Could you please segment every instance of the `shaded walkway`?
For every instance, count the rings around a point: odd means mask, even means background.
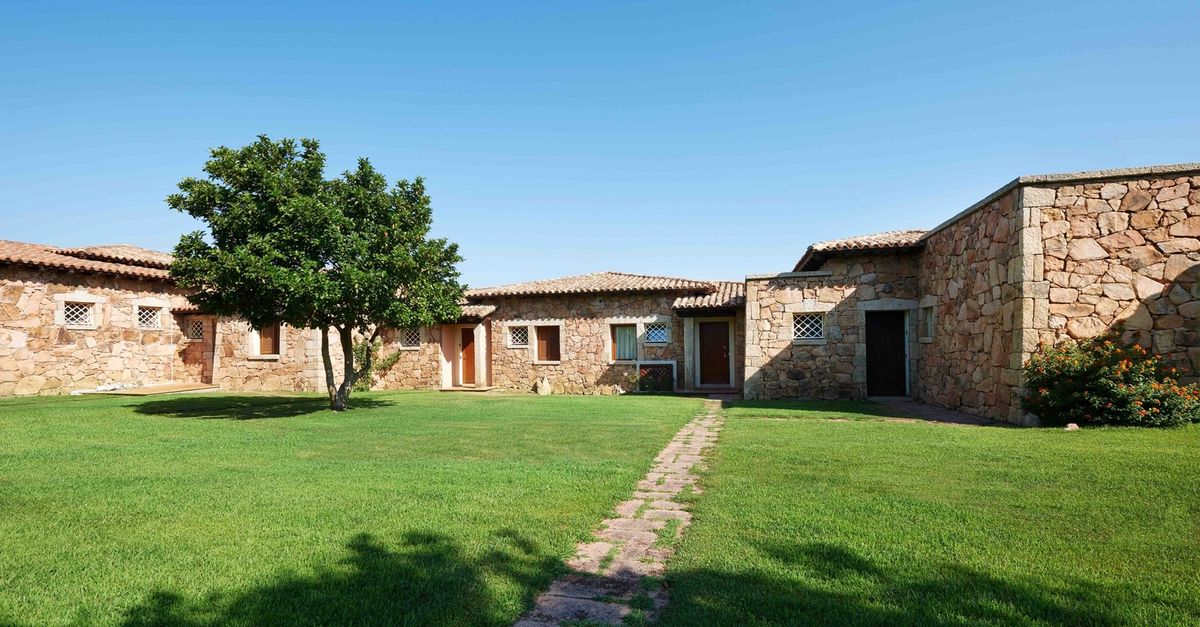
[[[926,421],[963,425],[986,426],[1014,426],[1007,423],[1002,423],[954,410],[926,404],[908,397],[870,397],[870,400],[876,402],[900,416],[905,416]]]

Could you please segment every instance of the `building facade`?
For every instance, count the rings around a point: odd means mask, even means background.
[[[634,390],[739,392],[758,399],[905,396],[991,418],[1020,422],[1021,367],[1039,345],[1121,329],[1126,340],[1150,348],[1193,378],[1200,368],[1200,164],[1179,165],[1018,178],[934,229],[892,232],[813,244],[790,272],[748,276],[744,282],[705,281],[609,272],[469,290],[457,321],[428,328],[386,330],[380,353],[387,363],[375,375],[374,386],[386,389],[501,389],[596,395]],[[255,330],[243,321],[203,315],[169,279],[169,255],[123,245],[71,249],[0,241],[0,396],[61,393],[109,384],[145,385],[172,381],[205,383],[229,390],[324,390],[318,331],[279,326]]]

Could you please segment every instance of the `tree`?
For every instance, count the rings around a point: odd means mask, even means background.
[[[188,299],[203,310],[217,315],[242,317],[256,328],[280,322],[296,327],[318,329],[331,409],[346,409],[354,382],[371,371],[371,351],[356,369],[353,347],[356,334],[372,344],[384,329],[431,325],[456,320],[463,291],[456,265],[461,260],[455,243],[428,237],[433,213],[422,179],[398,181],[392,189],[366,158],[358,160],[357,168],[329,181],[324,178],[325,156],[314,139],[272,141],[265,135],[243,148],[215,148],[204,168],[207,179],[185,178],[178,185],[180,192],[167,197],[168,205],[203,222],[208,228],[184,235],[175,248],[171,274],[179,285],[192,291]],[[336,333],[345,364],[341,382],[337,383],[328,341],[331,328]]]

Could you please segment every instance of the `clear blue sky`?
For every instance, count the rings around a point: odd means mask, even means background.
[[[787,271],[812,241],[897,228],[933,226],[1018,175],[1200,160],[1200,2],[711,2],[442,2],[402,6],[288,3],[11,3],[0,9],[0,238],[68,245],[125,242],[167,250],[195,224],[163,203],[180,178],[199,174],[210,146],[247,144],[257,134],[320,138],[334,174],[366,155],[391,179],[425,176],[435,204],[436,232],[462,244],[464,278],[474,286],[606,269],[735,280],[749,273]]]

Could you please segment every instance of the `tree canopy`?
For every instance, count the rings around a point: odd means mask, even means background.
[[[352,384],[370,371],[371,350],[362,364],[355,365],[352,347],[356,337],[373,344],[383,329],[433,325],[457,319],[463,290],[456,264],[461,261],[456,244],[441,238],[429,238],[433,210],[422,179],[401,180],[391,187],[364,157],[358,160],[357,168],[331,180],[324,179],[325,157],[315,139],[273,141],[265,135],[241,148],[216,147],[204,168],[205,178],[184,178],[178,185],[180,191],[166,198],[169,206],[202,221],[207,228],[184,235],[175,248],[171,273],[179,285],[192,291],[188,299],[207,313],[244,318],[257,329],[280,321],[294,327],[320,329],[327,387],[332,409],[346,409]],[[336,332],[345,362],[341,383],[335,380],[328,338],[331,329]]]

